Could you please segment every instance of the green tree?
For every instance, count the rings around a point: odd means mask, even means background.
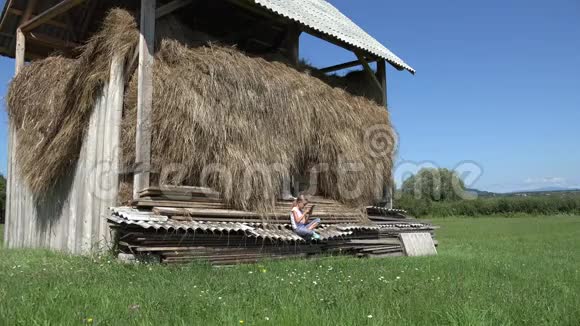
[[[416,174],[405,180],[402,186],[401,190],[404,196],[411,196],[416,199],[421,199],[435,201],[452,201],[461,199],[465,190],[465,187],[463,182],[454,172],[444,168],[423,168]]]

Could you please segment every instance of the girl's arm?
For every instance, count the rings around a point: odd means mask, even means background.
[[[307,221],[305,220],[304,222],[300,222],[305,219],[305,214],[302,215],[302,218],[298,219],[297,216],[297,215],[295,211],[292,211],[293,217],[295,222],[298,223],[304,223]]]

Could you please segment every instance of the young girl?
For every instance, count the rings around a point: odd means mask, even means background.
[[[317,218],[309,222],[309,219],[312,212],[312,206],[305,212],[303,211],[308,202],[304,195],[299,195],[295,201],[292,209],[290,218],[292,227],[296,234],[306,239],[313,239],[317,240],[320,239],[320,235],[313,231],[320,224],[320,220],[321,219]]]

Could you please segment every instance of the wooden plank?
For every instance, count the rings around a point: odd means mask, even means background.
[[[219,193],[213,189],[208,187],[190,186],[180,186],[163,185],[159,186],[155,186],[149,187],[144,189],[139,192],[142,195],[163,194],[172,194],[176,195],[179,194],[193,196],[202,196],[219,197]]]
[[[111,60],[106,106],[106,115],[105,122],[106,130],[103,136],[104,140],[104,145],[101,164],[104,168],[98,187],[94,191],[99,193],[99,198],[101,198],[101,206],[98,216],[93,217],[99,221],[98,241],[110,242],[110,234],[106,219],[100,217],[109,214],[108,207],[116,205],[118,201],[120,160],[120,140],[122,115],[124,94],[124,59],[120,54],[115,54]]]
[[[415,232],[413,233],[401,233],[399,236],[403,245],[404,251],[407,256],[419,256],[436,255],[437,253],[431,234],[427,232]]]
[[[193,207],[189,208],[167,207],[155,206],[153,209],[153,213],[170,216],[189,216],[202,217],[200,216],[209,217],[252,217],[256,218],[265,217],[282,217],[289,220],[289,211],[268,213],[260,214],[255,212],[247,211],[232,210],[228,209],[196,208]],[[315,213],[311,216],[314,218],[319,217],[323,218],[324,217],[345,217],[352,218],[352,214],[330,213]]]
[[[19,27],[23,30],[22,31],[26,32],[30,31],[47,22],[53,18],[62,14],[77,6],[87,0],[63,0],[63,1],[41,13],[33,18],[27,21]]]
[[[151,143],[151,114],[153,99],[153,86],[152,82],[154,58],[155,18],[155,14],[156,0],[141,0],[140,38],[139,45],[138,88],[137,119],[136,144],[136,164],[138,171],[135,171],[134,177],[133,198],[137,200],[139,191],[148,187],[150,183]]]
[[[156,10],[156,19],[158,19],[175,11],[192,3],[193,0],[175,0],[171,2],[164,5],[163,5]]]

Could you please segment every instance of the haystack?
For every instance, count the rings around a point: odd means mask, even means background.
[[[69,59],[59,56],[50,57],[33,62],[25,67],[11,82],[7,97],[7,107],[9,116],[16,131],[19,148],[16,152],[16,160],[21,174],[32,192],[39,196],[54,186],[62,175],[71,171],[77,161],[83,139],[96,99],[104,84],[109,78],[110,63],[113,52],[126,57],[132,55],[138,40],[139,34],[135,20],[128,12],[121,10],[112,10],[104,21],[101,31],[93,36],[87,44],[80,49],[82,54],[76,59]]]
[[[154,96],[152,126],[152,166],[158,174],[170,167],[181,176],[173,182],[188,185],[207,185],[221,192],[226,202],[235,209],[271,210],[281,191],[282,180],[316,166],[320,166],[317,183],[320,194],[354,206],[369,204],[380,195],[383,184],[389,181],[393,162],[394,138],[386,109],[365,98],[354,96],[285,64],[247,55],[232,47],[214,44],[199,46],[186,45],[170,35],[162,35],[156,52],[154,71]],[[54,57],[34,62],[25,68],[13,81],[8,94],[8,111],[17,131],[17,140],[23,149],[16,158],[22,174],[32,191],[38,194],[49,189],[76,161],[94,102],[108,76],[108,65],[114,52],[126,57],[131,56],[138,41],[138,30],[134,18],[127,12],[117,9],[110,12],[100,32],[90,40],[78,60]],[[131,167],[135,161],[135,142],[137,91],[136,75],[132,76],[126,91],[122,137],[124,166]]]

